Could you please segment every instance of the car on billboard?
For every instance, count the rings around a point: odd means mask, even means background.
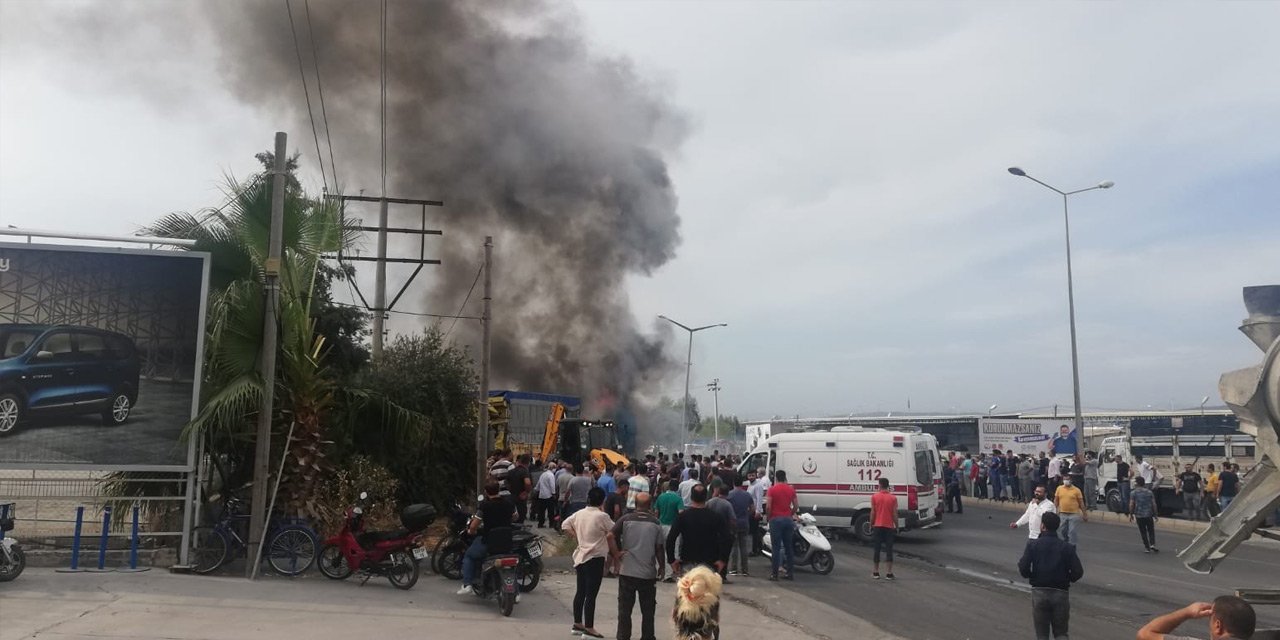
[[[118,425],[126,422],[137,400],[140,370],[139,356],[133,340],[125,335],[89,327],[69,325],[0,324],[0,436],[11,434],[23,423],[35,417],[98,414],[106,425]]]

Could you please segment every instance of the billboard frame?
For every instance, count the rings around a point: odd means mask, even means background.
[[[199,260],[201,264],[201,279],[198,317],[196,324],[196,353],[191,404],[188,421],[193,420],[199,411],[202,389],[209,288],[211,271],[211,254],[201,251],[127,248],[64,244],[33,243],[28,236],[28,242],[0,241],[0,249],[55,251],[71,253],[89,253],[177,258]],[[193,475],[188,480],[188,503],[196,469],[196,438],[190,438],[187,444],[187,456],[185,464],[167,465],[102,465],[87,463],[0,462],[0,470],[96,471],[180,472]]]

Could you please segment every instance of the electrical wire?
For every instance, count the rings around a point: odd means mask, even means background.
[[[454,319],[483,320],[478,316],[454,315],[435,314],[387,309],[386,313],[393,313],[411,316],[436,318],[443,319]],[[332,304],[338,306],[356,308],[365,308],[360,305],[338,302],[333,300]]]
[[[340,190],[338,178],[336,171],[336,162],[334,158],[332,140],[329,127],[320,71],[318,65],[318,56],[309,6],[309,0],[304,0],[304,4],[308,31],[312,52],[313,62],[324,127],[326,132],[326,137],[330,158],[330,168],[333,178],[335,191]]]
[[[306,79],[304,66],[297,34],[291,8],[291,0],[285,0],[286,7],[288,15],[296,53],[304,93],[317,154],[317,158],[326,192],[328,192],[327,176],[325,172],[323,159],[318,138],[318,133]]]
[[[483,263],[478,270],[475,278],[458,311],[458,315],[443,336],[447,338],[457,323],[457,319],[462,316],[460,314],[464,311],[469,300],[484,270]]]
[[[387,0],[382,0],[381,7],[380,65],[381,69],[380,93],[381,111],[380,119],[381,135],[381,197],[386,198],[386,165],[387,161],[386,138],[387,91],[386,70],[386,46],[387,24]]]

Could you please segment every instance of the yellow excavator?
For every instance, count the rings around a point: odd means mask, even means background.
[[[607,464],[614,466],[630,466],[630,459],[619,451],[620,447],[615,426],[612,422],[603,422],[564,418],[565,410],[563,405],[557,403],[552,406],[545,428],[541,458],[545,460],[555,457],[576,465],[588,460],[603,470]]]

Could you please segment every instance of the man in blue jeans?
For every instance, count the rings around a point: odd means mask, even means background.
[[[468,534],[475,537],[464,555],[462,565],[462,586],[457,593],[460,595],[471,594],[477,578],[477,566],[483,562],[488,552],[486,539],[489,532],[499,528],[510,528],[517,514],[512,503],[500,496],[500,487],[495,481],[485,485],[485,500],[480,503],[468,526]]]
[[[798,510],[796,491],[786,481],[786,471],[778,470],[775,474],[774,483],[768,490],[765,500],[765,509],[769,519],[769,528],[772,556],[770,580],[775,581],[779,580],[779,570],[784,553],[786,560],[786,570],[785,579],[792,580],[794,573],[794,546],[795,524],[793,518]]]

